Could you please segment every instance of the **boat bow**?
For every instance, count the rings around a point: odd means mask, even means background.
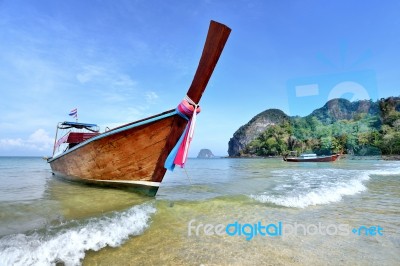
[[[69,148],[62,153],[57,155],[53,153],[53,157],[48,160],[54,173],[68,179],[101,185],[121,187],[132,187],[136,190],[151,196],[155,195],[166,171],[166,167],[172,170],[175,164],[183,166],[186,159],[190,142],[192,138],[197,114],[200,110],[199,103],[205,89],[222,52],[231,30],[226,26],[215,21],[211,21],[203,51],[195,74],[186,96],[178,108],[147,118],[118,127],[100,134],[86,135],[76,141],[80,143],[68,143],[68,136],[61,141],[69,144]]]

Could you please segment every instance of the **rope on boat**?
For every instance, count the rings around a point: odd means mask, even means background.
[[[186,162],[188,154],[189,147],[194,135],[194,131],[196,123],[197,115],[201,110],[199,105],[197,104],[186,95],[185,97],[175,110],[180,115],[185,118],[189,121],[183,133],[178,142],[169,155],[166,160],[164,167],[169,170],[173,171],[175,165],[179,165],[182,169]]]
[[[192,185],[193,184],[189,175],[186,169],[187,168],[183,168],[189,181],[189,184]]]

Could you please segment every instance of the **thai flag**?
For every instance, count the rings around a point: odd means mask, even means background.
[[[77,108],[76,108],[72,110],[71,110],[69,114],[69,116],[71,116],[75,118],[77,118]]]

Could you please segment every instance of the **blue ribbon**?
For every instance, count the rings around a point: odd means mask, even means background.
[[[164,168],[165,168],[168,170],[173,171],[175,167],[174,161],[180,147],[183,141],[187,131],[189,127],[188,128],[189,122],[184,131],[176,144],[169,154],[164,164]],[[184,114],[179,111],[178,108],[176,108],[175,113],[187,120],[189,120],[189,118]]]

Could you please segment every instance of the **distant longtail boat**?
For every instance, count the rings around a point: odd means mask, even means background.
[[[176,109],[171,110],[100,133],[97,125],[77,122],[62,122],[58,124],[55,140],[53,156],[47,160],[51,167],[53,174],[71,180],[100,185],[116,187],[132,188],[136,191],[152,196],[156,195],[167,169],[173,170],[176,165],[185,166],[189,145],[192,137],[197,114],[200,110],[199,102],[222,52],[231,30],[226,26],[215,21],[211,21],[205,44],[195,76],[185,98]],[[68,131],[61,138],[57,139],[59,129]]]
[[[283,159],[284,161],[289,162],[332,162],[338,159],[339,158],[339,154],[326,155],[322,156],[318,156],[315,154],[302,154],[298,157],[292,157],[284,156]]]

